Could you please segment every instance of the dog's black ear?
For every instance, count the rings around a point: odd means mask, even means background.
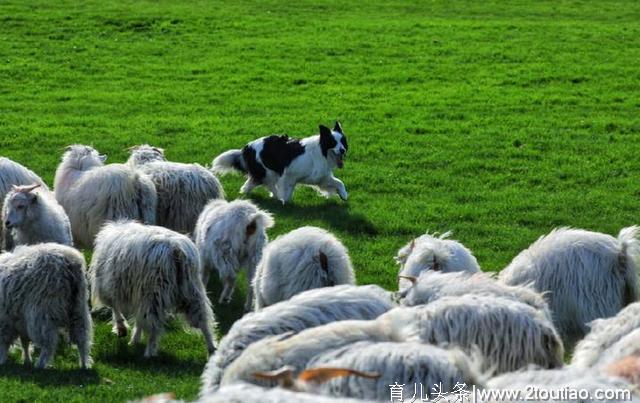
[[[323,156],[327,157],[328,150],[336,146],[337,143],[334,138],[330,129],[323,125],[319,125],[320,133],[320,144]]]
[[[334,127],[333,131],[338,132],[342,134],[344,134],[343,133],[341,125],[339,121],[336,121]]]

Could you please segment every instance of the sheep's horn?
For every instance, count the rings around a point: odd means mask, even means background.
[[[414,285],[416,284],[418,279],[414,276],[402,275],[398,275],[399,280],[400,279],[404,279],[408,280]]]
[[[294,368],[291,366],[285,366],[276,370],[265,372],[256,372],[252,374],[254,378],[262,380],[279,381],[285,384],[291,384],[293,381],[293,376]]]
[[[298,380],[305,382],[324,383],[334,378],[352,376],[357,376],[370,379],[378,379],[381,375],[377,373],[369,373],[346,368],[337,368],[323,367],[321,368],[315,368],[306,370],[300,373]]]
[[[32,185],[21,187],[16,187],[14,186],[13,190],[23,193],[28,193],[37,188],[41,186],[40,184],[32,184]]]

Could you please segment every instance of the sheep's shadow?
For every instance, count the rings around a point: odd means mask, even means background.
[[[59,369],[55,368],[45,369],[35,369],[16,362],[9,362],[0,368],[0,378],[15,378],[25,383],[31,383],[36,384],[42,387],[53,386],[78,386],[94,384],[98,384],[100,381],[99,373],[94,369]]]
[[[250,198],[274,214],[298,218],[300,222],[307,222],[310,220],[321,220],[328,223],[330,227],[345,232],[355,235],[362,234],[374,236],[378,234],[378,230],[368,218],[362,214],[350,212],[348,204],[335,198],[331,198],[324,201],[320,204],[304,206],[293,201],[284,205],[278,200],[259,194],[252,194]]]

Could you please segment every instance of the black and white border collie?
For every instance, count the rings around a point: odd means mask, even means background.
[[[291,200],[295,186],[299,183],[311,186],[327,197],[336,193],[345,201],[348,195],[342,181],[334,177],[332,172],[335,167],[342,168],[344,164],[344,158],[348,148],[346,137],[339,122],[336,122],[333,130],[323,125],[319,126],[320,134],[302,139],[294,139],[284,135],[273,135],[260,138],[249,143],[240,150],[228,150],[214,159],[212,166],[214,172],[223,174],[232,171],[239,171],[247,174],[247,179],[239,192],[246,194],[256,187],[262,185],[266,186],[274,197],[285,203]]]

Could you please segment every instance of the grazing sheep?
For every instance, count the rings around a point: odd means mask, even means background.
[[[429,270],[444,272],[457,272],[461,271],[473,273],[481,270],[472,252],[459,242],[454,240],[447,239],[451,232],[448,232],[438,237],[427,233],[413,240],[399,250],[395,259],[400,266],[399,276],[418,277],[421,272]],[[399,278],[399,290],[403,290],[411,286],[411,283],[405,279]]]
[[[29,346],[30,341],[41,349],[39,358],[36,364],[36,368],[45,368],[53,358],[57,347],[60,328],[67,329],[71,341],[78,346],[81,368],[90,367],[90,349],[92,334],[92,323],[89,310],[87,285],[85,277],[85,261],[83,255],[71,247],[52,243],[42,243],[30,246],[19,246],[12,252],[7,252],[0,255],[0,365],[6,362],[9,348],[13,341],[19,337],[22,345],[25,365],[31,365]]]
[[[11,250],[15,245],[19,245],[52,242],[72,246],[72,237],[70,223],[64,210],[47,189],[36,189],[41,185],[35,184],[30,186],[14,186],[12,191],[6,197],[2,212],[2,225],[4,229],[5,238],[4,242],[6,250]]]
[[[131,148],[131,155],[128,162],[131,166],[142,171],[151,178],[156,188],[157,196],[156,224],[183,233],[190,233],[194,230],[199,215],[207,203],[212,199],[224,199],[223,188],[214,174],[199,164],[189,164],[166,161],[163,149],[146,145]]]
[[[206,205],[199,218],[194,233],[194,238],[199,251],[203,267],[203,283],[207,286],[211,270],[216,271],[224,287],[218,303],[229,303],[234,290],[237,272],[242,268],[246,268],[247,274],[248,288],[245,309],[250,311],[253,300],[253,294],[251,285],[256,267],[262,255],[262,251],[268,239],[266,229],[274,226],[274,220],[268,212],[258,209],[251,201],[237,200],[230,202],[223,200],[213,200]]]
[[[610,349],[627,336],[630,336],[640,329],[640,301],[627,306],[615,316],[608,318],[595,320],[589,324],[591,331],[576,346],[574,350],[571,364],[576,367],[585,368],[593,366],[604,356],[604,352]]]
[[[347,250],[337,238],[327,231],[316,227],[307,226],[299,228],[277,238],[266,246],[254,277],[253,287],[255,295],[255,301],[254,305],[256,310],[283,300],[289,299],[294,295],[306,290],[323,287],[355,283],[355,277],[348,254]]]
[[[0,211],[2,211],[3,203],[7,194],[11,191],[13,186],[27,185],[34,184],[39,184],[44,189],[48,189],[48,187],[40,177],[32,171],[18,163],[4,157],[0,157]],[[4,239],[3,233],[4,229],[0,225],[0,240]],[[1,250],[4,245],[0,245]]]
[[[191,240],[185,236],[162,227],[148,226],[133,222],[107,223],[96,237],[96,243],[90,268],[90,274],[94,300],[111,308],[113,313],[114,331],[120,338],[126,336],[125,316],[136,320],[131,340],[132,344],[140,342],[142,330],[147,334],[148,340],[144,356],[149,357],[157,355],[159,339],[172,310],[184,313],[190,325],[202,331],[209,353],[213,353],[214,349],[212,330],[214,323],[213,314],[201,278],[201,269],[197,249]]]
[[[546,236],[541,237],[526,250],[520,253],[500,274],[500,281],[509,285],[530,285],[537,291],[546,295],[556,326],[566,343],[572,344],[588,332],[588,323],[596,319],[610,317],[614,315],[627,305],[638,299],[637,273],[638,267],[637,259],[640,252],[640,244],[637,239],[639,227],[629,227],[620,231],[617,239],[609,235],[581,230],[565,228],[556,229]]]
[[[496,391],[520,391],[521,399],[499,399],[500,403],[507,401],[512,402],[537,401],[554,402],[578,402],[582,403],[595,402],[639,402],[638,397],[632,392],[633,386],[620,378],[590,370],[567,367],[563,369],[545,370],[532,369],[504,374],[488,381],[487,387]],[[479,401],[493,402],[498,401],[485,398],[481,395],[482,391],[478,391],[476,396]],[[608,398],[596,396],[604,392],[618,393],[617,397],[612,396]],[[584,396],[577,396],[578,392]]]
[[[444,297],[427,304],[408,308],[394,309],[379,317],[377,321],[389,321],[389,327],[395,327],[401,339],[437,345],[453,344],[471,353],[478,351],[484,359],[484,369],[492,369],[500,373],[516,370],[530,364],[534,364],[549,368],[562,367],[564,351],[562,342],[551,322],[544,313],[528,305],[510,299],[492,296],[471,295]]]
[[[466,355],[460,350],[446,350],[439,347],[417,343],[394,343],[390,342],[376,343],[364,341],[318,355],[309,362],[306,368],[348,368],[352,370],[380,374],[377,379],[356,376],[335,378],[318,386],[318,390],[321,394],[384,401],[389,401],[390,385],[397,383],[405,386],[403,396],[409,397],[415,394],[422,397],[429,395],[433,400],[432,387],[439,384],[442,393],[453,392],[456,385],[465,384],[469,389],[473,385],[482,386],[479,375]]]
[[[514,299],[524,303],[544,313],[551,320],[551,315],[547,304],[542,295],[525,286],[508,286],[497,281],[488,273],[478,273],[456,272],[446,273],[430,271],[425,271],[415,280],[415,284],[401,293],[402,304],[406,306],[413,306],[425,304],[446,296],[460,296],[468,294],[489,295]]]
[[[266,337],[292,332],[296,332],[334,322],[352,319],[373,319],[392,308],[391,294],[375,285],[361,286],[344,285],[333,287],[316,289],[300,293],[288,300],[283,301],[255,312],[247,314],[235,322],[227,334],[221,341],[215,354],[210,359],[202,376],[203,386],[201,395],[213,392],[218,389],[222,377],[225,370],[249,345]]]
[[[157,196],[153,182],[145,175],[124,164],[116,164],[104,165],[107,156],[100,155],[91,147],[80,145],[69,146],[56,172],[55,179],[55,196],[59,203],[63,206],[69,217],[75,244],[84,247],[92,247],[95,236],[106,221],[113,221],[126,219],[139,220],[147,224],[154,224],[155,220]]]

